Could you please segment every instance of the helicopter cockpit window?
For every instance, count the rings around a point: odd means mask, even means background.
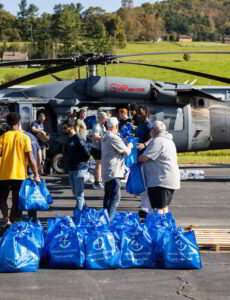
[[[165,124],[168,131],[182,131],[184,127],[183,125],[184,123],[184,119],[183,112],[182,108],[169,108],[171,107],[164,108],[162,111],[162,107],[156,107],[152,112],[150,109],[150,120],[154,121],[159,120],[163,121]]]
[[[6,119],[7,114],[10,112],[8,106],[1,106],[0,109],[0,120],[5,121]]]
[[[0,135],[1,135],[6,131],[8,127],[6,121],[6,117],[9,112],[10,112],[8,106],[2,106],[1,104],[0,109]]]

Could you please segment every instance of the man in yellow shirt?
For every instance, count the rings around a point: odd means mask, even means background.
[[[14,112],[8,114],[6,118],[7,123],[10,129],[0,137],[0,154],[1,158],[0,173],[0,209],[2,213],[4,220],[5,226],[11,222],[15,221],[21,217],[21,211],[18,210],[19,193],[21,184],[23,180],[27,178],[27,170],[28,164],[30,165],[33,173],[34,173],[36,182],[41,182],[39,177],[35,159],[33,159],[31,142],[28,136],[27,136],[22,132],[20,130],[20,115]],[[8,209],[7,200],[10,190],[12,190],[12,206],[9,219],[8,215]]]

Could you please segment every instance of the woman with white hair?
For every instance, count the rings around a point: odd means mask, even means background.
[[[152,128],[151,133],[152,138],[146,147],[144,153],[140,156],[138,160],[143,163],[145,182],[148,190],[148,194],[152,208],[161,214],[168,212],[168,207],[171,202],[173,197],[174,191],[180,188],[180,175],[179,168],[177,162],[177,154],[176,147],[172,139],[172,135],[167,132],[165,124],[161,121],[155,121]]]

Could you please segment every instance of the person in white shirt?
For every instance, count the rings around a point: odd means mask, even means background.
[[[161,214],[168,212],[168,207],[172,200],[174,193],[174,191],[180,188],[180,175],[179,168],[177,162],[177,154],[176,147],[172,139],[172,135],[167,132],[165,124],[161,121],[155,121],[152,128],[151,133],[152,138],[149,143],[148,143],[144,152],[138,159],[139,161],[143,163],[145,182],[146,184],[151,205],[154,210]]]

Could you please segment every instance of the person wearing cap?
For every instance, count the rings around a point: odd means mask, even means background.
[[[132,147],[132,143],[130,143],[126,146],[122,140],[118,135],[118,123],[119,125],[118,118],[112,117],[107,120],[107,130],[104,136],[101,141],[102,161],[102,177],[104,184],[104,200],[103,205],[104,209],[107,209],[111,220],[112,220],[115,214],[118,205],[120,201],[120,179],[124,177],[124,156],[130,155]]]
[[[104,187],[101,182],[101,140],[104,135],[106,131],[105,124],[107,121],[107,113],[105,112],[100,112],[98,115],[98,121],[99,121],[93,128],[92,135],[87,137],[92,140],[92,144],[91,153],[96,162],[95,175],[95,182],[92,186],[94,190],[103,189]]]
[[[66,135],[68,135],[67,148],[67,154],[68,170],[69,180],[72,190],[73,194],[76,199],[76,209],[81,210],[86,206],[84,195],[84,181],[88,168],[88,161],[90,156],[90,152],[87,146],[86,141],[81,135],[76,133],[75,129],[75,122],[69,119],[70,120],[65,121],[63,125],[63,130]]]
[[[161,214],[168,212],[168,207],[172,200],[174,193],[174,191],[180,188],[180,175],[179,168],[177,162],[177,154],[176,147],[172,139],[172,135],[167,132],[165,124],[161,121],[154,121],[152,127],[151,134],[152,140],[148,144],[144,150],[143,154],[139,156],[138,160],[143,164],[144,174],[145,180],[152,209],[156,211]]]

